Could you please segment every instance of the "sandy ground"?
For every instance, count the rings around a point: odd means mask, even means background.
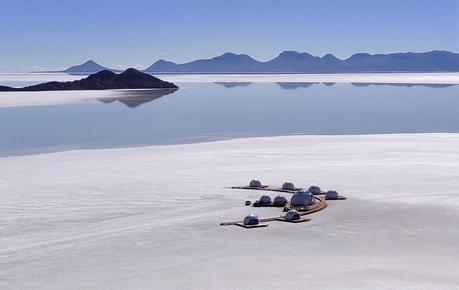
[[[314,82],[337,83],[397,83],[432,84],[459,84],[459,73],[369,73],[365,74],[181,74],[155,75],[164,80],[175,83],[200,82]],[[112,91],[91,91],[90,94],[86,91],[73,91],[25,92],[0,92],[0,107],[34,106],[58,104],[64,104],[85,101],[89,99],[108,98],[112,97]],[[61,74],[0,74],[0,85],[16,81],[20,81],[28,83],[38,83],[50,81],[69,81],[83,78],[84,76]]]
[[[0,289],[313,289],[459,289],[459,134],[408,134],[404,135],[331,136],[299,136],[240,139],[198,144],[119,149],[71,151],[58,153],[0,158]],[[241,219],[246,213],[257,213],[262,217],[280,215],[279,209],[257,209],[243,206],[245,200],[259,198],[260,192],[227,189],[227,186],[246,184],[253,177],[273,185],[292,179],[297,185],[319,184],[324,189],[333,188],[349,197],[348,201],[333,201],[324,211],[311,215],[312,222],[299,224],[272,223],[266,228],[248,230],[234,226],[220,227],[219,222]]]

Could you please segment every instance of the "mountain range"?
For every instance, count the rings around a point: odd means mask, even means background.
[[[436,50],[422,53],[402,53],[380,54],[357,53],[346,59],[340,59],[331,54],[327,54],[322,57],[312,55],[308,53],[302,53],[294,51],[284,51],[274,58],[266,62],[259,61],[245,54],[236,54],[228,52],[216,57],[208,59],[202,59],[180,64],[161,59],[146,68],[143,72],[154,73],[347,73],[370,72],[459,72],[459,54],[451,52]],[[61,72],[71,73],[96,72],[100,70],[114,70],[101,66],[93,61],[89,61],[81,65],[71,67]]]

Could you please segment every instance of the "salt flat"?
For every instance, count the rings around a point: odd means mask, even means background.
[[[117,149],[72,151],[47,154],[0,158],[0,289],[342,289],[458,289],[459,280],[459,133],[389,135],[329,136],[298,136],[240,139],[197,144]],[[243,206],[245,200],[259,198],[259,192],[228,189],[232,185],[243,185],[255,177],[274,186],[288,179],[304,187],[315,183],[325,189],[333,188],[348,196],[348,201],[332,201],[324,211],[311,215],[312,221],[304,224],[271,223],[268,228],[248,230],[237,227],[219,227],[220,222],[241,219],[246,213],[257,213],[262,217],[280,215],[279,209],[257,209]]]
[[[331,74],[172,74],[156,75],[159,77],[170,82],[313,82],[336,83],[375,83],[430,84],[459,84],[459,73],[407,73],[365,73]]]

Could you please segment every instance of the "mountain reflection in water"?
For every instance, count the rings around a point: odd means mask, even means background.
[[[457,84],[440,84],[418,83],[359,83],[355,82],[353,83],[349,83],[353,86],[358,87],[366,87],[374,85],[377,86],[386,86],[409,87],[419,87],[440,88],[444,88],[454,86]],[[312,86],[321,84],[328,87],[335,85],[335,82],[277,82],[276,84],[283,89],[288,90],[292,90],[302,88],[308,88]],[[252,82],[213,82],[216,84],[224,86],[225,88],[246,87],[252,84]]]
[[[226,88],[243,87],[248,86],[252,84],[252,82],[213,82],[216,84],[224,86]]]
[[[135,108],[141,105],[158,99],[166,95],[172,94],[179,89],[149,89],[147,90],[119,90],[113,91],[115,96],[107,98],[100,98],[96,100],[108,104],[112,103],[117,101],[131,108]]]

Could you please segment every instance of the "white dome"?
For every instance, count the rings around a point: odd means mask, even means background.
[[[313,197],[311,193],[309,192],[301,191],[297,191],[291,198],[291,202],[290,200],[291,205],[296,206],[304,206],[311,205],[313,202]]]
[[[287,201],[286,197],[278,195],[278,197],[277,195],[274,199],[274,204],[277,205],[284,205],[288,202]]]
[[[287,220],[297,220],[301,218],[301,217],[298,211],[294,210],[290,210],[285,214],[284,218]]]
[[[268,204],[272,202],[271,197],[267,195],[263,195],[262,197],[261,195],[260,201],[259,199],[260,204]]]
[[[293,183],[291,182],[284,182],[283,186],[282,184],[282,189],[285,190],[294,190],[294,188],[295,188]]]
[[[338,198],[338,196],[339,196],[337,191],[333,190],[328,190],[326,193],[326,198]]]
[[[259,224],[259,222],[258,217],[252,214],[247,216],[244,219],[243,224],[246,225],[255,225]]]
[[[309,187],[308,191],[313,194],[316,195],[321,193],[321,190],[319,186],[317,186],[313,185]]]
[[[251,181],[249,186],[252,187],[261,187],[262,185],[262,183],[258,180],[253,180]]]

